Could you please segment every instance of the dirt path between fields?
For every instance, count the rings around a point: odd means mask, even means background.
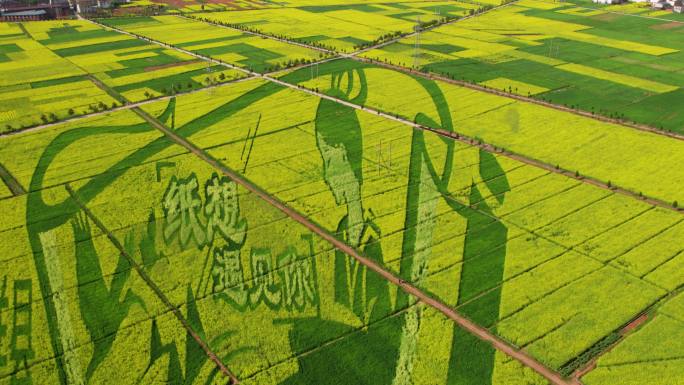
[[[68,183],[64,185],[71,197],[88,217],[102,232],[106,234],[109,240],[136,271],[154,293],[175,316],[187,332],[204,351],[211,361],[213,361],[222,374],[230,379],[230,384],[239,384],[239,380],[223,363],[197,333],[185,318],[178,307],[174,306],[162,291],[147,274],[144,270],[128,253],[124,247],[118,240],[78,197]]]
[[[556,372],[550,369],[526,353],[512,346],[495,335],[485,328],[478,325],[462,316],[445,304],[431,297],[416,287],[391,273],[372,260],[364,257],[350,246],[339,240],[322,228],[312,222],[307,218],[250,182],[237,173],[224,166],[201,149],[165,126],[138,108],[134,109],[140,116],[162,132],[173,141],[194,154],[217,170],[299,223],[341,251],[352,257],[368,268],[422,302],[438,310],[465,330],[482,340],[490,343],[493,347],[537,372],[555,385],[569,385],[569,383]]]

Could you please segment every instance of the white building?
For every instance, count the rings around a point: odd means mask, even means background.
[[[684,11],[684,2],[683,4],[682,0],[676,0],[674,3],[673,7],[673,11],[677,13],[683,13]]]

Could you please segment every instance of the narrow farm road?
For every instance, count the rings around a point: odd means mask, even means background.
[[[630,333],[644,325],[648,321],[656,314],[651,311],[657,307],[653,305],[632,319],[618,331],[619,338],[597,354],[585,364],[577,369],[572,375],[570,379],[572,385],[583,385],[581,378],[588,373],[596,368],[598,360],[604,355],[612,350],[618,345],[624,341]],[[671,294],[666,297],[672,297],[672,294]]]
[[[373,261],[363,256],[350,246],[336,238],[326,230],[311,221],[307,218],[247,180],[241,175],[225,166],[188,140],[173,131],[140,109],[134,110],[149,123],[161,131],[170,139],[194,154],[220,172],[299,223],[338,249],[356,260],[388,281],[419,300],[439,311],[464,329],[478,338],[489,343],[495,348],[537,372],[555,385],[570,385],[561,375],[547,367],[526,353],[505,342],[485,328],[478,325],[462,316],[445,304],[431,297],[416,287],[400,278]]]

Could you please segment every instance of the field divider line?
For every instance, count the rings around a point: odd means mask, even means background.
[[[664,232],[679,225],[684,221],[684,217],[679,219],[673,223],[671,225],[653,233],[641,242],[634,245],[607,260],[606,259],[606,263],[610,263],[616,260],[635,249],[650,241],[659,236]],[[626,268],[620,267],[621,270],[626,270]]]
[[[13,195],[16,196],[22,195],[27,193],[26,189],[23,187],[16,177],[14,177],[8,169],[4,167],[2,163],[0,163],[0,180],[3,181]]]
[[[94,214],[90,210],[80,199],[68,183],[64,186],[72,198],[93,223],[103,232],[115,247],[128,261],[138,274],[153,291],[157,297],[161,300],[168,309],[172,311],[175,316],[186,330],[187,332],[205,352],[209,358],[225,376],[229,378],[231,384],[239,384],[239,380],[221,361],[216,355],[195,331],[183,315],[178,307],[174,306],[172,303],[137,262],[127,252],[124,247],[118,240]]]
[[[105,84],[99,79],[92,74],[87,74],[86,77],[99,88],[105,92],[111,97],[124,105],[128,104],[131,102],[124,97],[118,92],[112,88]]]
[[[102,24],[96,21],[89,20],[91,23],[129,35],[145,41],[151,42],[192,56],[247,73],[255,77],[261,78],[288,88],[298,90],[323,99],[329,100],[348,107],[367,112],[410,126],[415,129],[432,132],[444,137],[450,138],[479,148],[493,154],[499,154],[506,157],[589,184],[644,201],[652,205],[662,207],[679,213],[684,214],[684,208],[673,207],[671,203],[655,198],[643,196],[630,190],[606,183],[596,178],[588,176],[577,175],[569,170],[553,166],[542,161],[501,148],[497,150],[496,146],[480,141],[468,136],[445,130],[441,128],[431,128],[391,114],[369,107],[358,105],[299,85],[291,84],[274,77],[267,73],[260,73],[242,68],[231,64],[145,37]],[[422,74],[417,71],[410,71],[397,66],[386,65],[391,68],[395,67],[431,80],[440,80],[438,76],[427,74]],[[372,60],[353,57],[361,61],[372,62]],[[473,88],[486,88],[470,84]],[[684,140],[684,136],[672,135]],[[500,93],[491,89],[489,92]],[[656,134],[660,132],[653,129]],[[456,83],[457,81],[449,80]]]
[[[139,109],[133,109],[143,118],[166,135],[170,139],[195,154],[201,159],[220,172],[308,229],[339,250],[350,256],[388,281],[427,305],[435,308],[462,328],[476,337],[491,344],[494,348],[515,359],[525,366],[534,370],[555,385],[570,385],[567,381],[557,373],[526,353],[514,347],[485,328],[481,327],[455,311],[445,304],[437,300],[385,269],[377,263],[363,256],[352,247],[339,240],[324,229],[266,192],[242,176],[228,168],[188,140],[168,128],[151,116]]]

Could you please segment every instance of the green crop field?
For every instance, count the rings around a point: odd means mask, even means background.
[[[364,53],[366,57],[437,73],[511,93],[542,99],[560,105],[678,132],[684,132],[684,114],[668,106],[682,100],[684,80],[681,75],[684,44],[677,37],[684,24],[666,19],[640,17],[627,14],[612,13],[611,8],[591,9],[572,4],[533,0],[523,0],[514,4],[468,20],[435,29],[422,35],[417,51],[415,38],[410,38]]]
[[[604,7],[577,0],[565,4],[535,0],[470,2],[313,0],[297,1],[196,1],[147,0],[105,8],[93,7],[71,19],[0,22],[0,385],[103,385],[107,384],[246,385],[676,385],[683,375],[680,337],[684,336],[684,171],[684,137],[663,132],[655,121],[674,131],[678,112],[666,116],[644,106],[661,97],[662,107],[677,108],[679,43],[669,28],[650,28],[678,18],[628,5]],[[580,95],[615,114],[644,117],[639,127],[557,107]],[[479,87],[408,69],[413,66],[480,83]],[[639,71],[669,66],[670,72]],[[560,49],[544,54],[552,40]]]

